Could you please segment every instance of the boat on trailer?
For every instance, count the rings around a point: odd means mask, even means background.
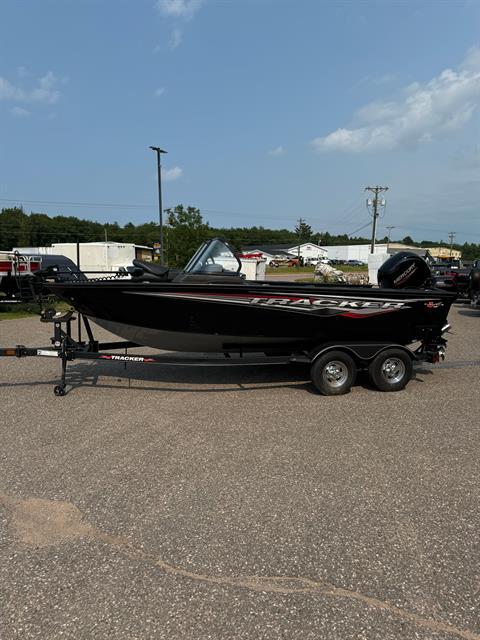
[[[89,337],[87,342],[72,339],[70,324],[73,316],[44,315],[43,321],[51,321],[61,326],[52,349],[66,362],[75,358],[96,356],[107,361],[110,354],[100,354],[101,347],[93,338],[90,321],[124,339],[117,347],[143,346],[178,351],[225,354],[225,358],[211,361],[215,366],[240,364],[259,364],[283,361],[309,363],[314,386],[323,394],[336,395],[348,392],[359,369],[367,369],[372,383],[380,390],[391,391],[403,389],[412,375],[412,363],[416,358],[435,362],[444,356],[446,342],[444,335],[448,329],[447,314],[456,296],[432,287],[430,270],[426,262],[416,254],[404,252],[392,256],[379,271],[380,287],[269,281],[248,281],[241,275],[241,263],[228,243],[218,237],[204,242],[183,270],[136,261],[131,272],[88,280],[65,280],[47,273],[37,275],[37,290],[67,300],[82,317]],[[171,356],[124,356],[124,361],[174,363],[175,357]],[[57,391],[60,396],[65,389],[64,375]],[[210,363],[206,357],[190,360],[202,364]]]

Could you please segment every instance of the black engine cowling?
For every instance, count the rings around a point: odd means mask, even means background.
[[[407,251],[403,251],[393,255],[379,268],[377,276],[379,286],[383,288],[420,288],[429,286],[432,276],[430,268],[426,261],[415,253]]]

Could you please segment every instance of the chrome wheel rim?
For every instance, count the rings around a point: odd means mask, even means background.
[[[383,363],[381,369],[381,373],[386,382],[390,384],[394,384],[400,382],[404,378],[406,370],[405,364],[401,359],[393,357],[394,358],[387,358]]]
[[[327,363],[323,369],[322,376],[325,382],[331,387],[336,388],[340,387],[347,381],[348,377],[348,369],[344,362],[334,360]]]

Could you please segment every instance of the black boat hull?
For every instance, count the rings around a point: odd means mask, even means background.
[[[75,309],[118,336],[141,345],[179,351],[219,352],[243,348],[259,349],[282,348],[290,350],[310,348],[322,343],[348,340],[359,341],[383,341],[406,345],[432,337],[439,337],[455,296],[439,290],[378,289],[359,286],[354,287],[280,282],[276,283],[246,282],[235,284],[208,284],[136,282],[132,280],[99,281],[50,283],[45,286],[50,292],[70,302]]]

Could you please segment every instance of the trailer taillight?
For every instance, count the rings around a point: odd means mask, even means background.
[[[41,267],[41,261],[31,261],[30,264],[30,270],[33,272],[39,270]]]

